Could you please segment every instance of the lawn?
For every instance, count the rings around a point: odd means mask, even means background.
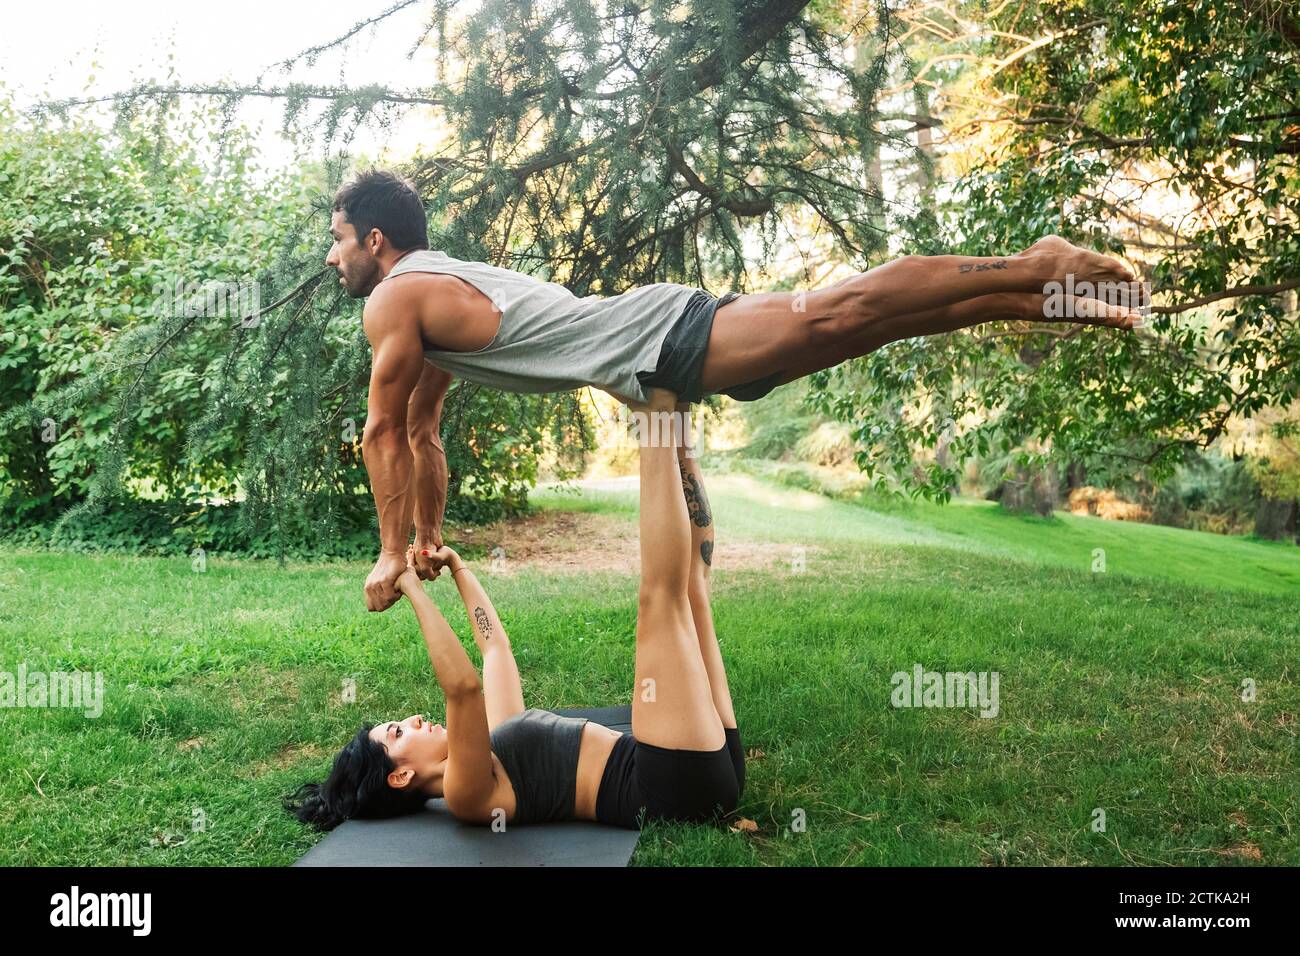
[[[659,825],[642,833],[634,864],[872,865],[1131,864],[1300,864],[1297,758],[1300,548],[1074,516],[1020,519],[980,501],[870,509],[736,473],[709,481],[720,540],[770,562],[715,562],[714,612],[749,759],[747,788],[740,811],[758,830]],[[101,671],[105,681],[104,713],[94,720],[68,709],[0,708],[0,864],[288,865],[318,838],[278,809],[278,796],[327,770],[330,757],[361,722],[421,712],[441,721],[443,706],[409,608],[370,616],[359,600],[364,563],[277,564],[210,558],[202,574],[179,560],[0,551],[0,670]],[[511,635],[531,707],[625,703],[631,694],[636,577],[588,547],[588,571],[517,560],[501,573],[474,562]],[[919,664],[932,671],[996,671],[1000,678],[999,714],[986,720],[969,708],[892,708],[891,675]],[[635,531],[636,490],[614,481],[600,490],[538,489],[542,509],[572,515],[576,536],[593,534],[583,521]],[[447,581],[429,587],[469,647],[464,611]],[[1255,682],[1255,700],[1241,699],[1246,680]],[[354,680],[355,703],[340,692]]]

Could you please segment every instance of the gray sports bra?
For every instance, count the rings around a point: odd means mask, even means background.
[[[583,729],[588,720],[584,718],[562,717],[544,710],[530,708],[498,725],[490,734],[491,747],[503,766],[514,788],[516,799],[516,824],[574,819],[576,804],[576,780]]]

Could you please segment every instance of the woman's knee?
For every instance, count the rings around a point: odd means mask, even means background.
[[[688,588],[689,570],[684,568],[669,575],[659,577],[653,582],[642,582],[638,595],[638,619],[640,623],[653,622],[659,624],[670,624],[676,621],[680,615],[683,606],[688,606]]]

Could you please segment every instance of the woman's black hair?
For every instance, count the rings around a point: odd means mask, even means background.
[[[397,767],[384,747],[369,737],[373,724],[362,726],[351,741],[337,754],[328,777],[324,783],[305,783],[283,800],[285,808],[300,820],[322,830],[331,830],[349,818],[385,818],[407,814],[421,810],[429,797],[414,786],[401,790],[391,787],[386,779]]]

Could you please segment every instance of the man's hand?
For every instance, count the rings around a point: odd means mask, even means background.
[[[444,546],[440,530],[436,530],[427,535],[418,535],[413,549],[413,558],[412,562],[418,575],[422,580],[431,581],[437,578],[443,566],[443,562],[436,557],[438,550]]]
[[[384,611],[397,602],[401,595],[396,586],[397,580],[407,568],[406,556],[382,551],[365,583],[366,606],[369,611]]]

